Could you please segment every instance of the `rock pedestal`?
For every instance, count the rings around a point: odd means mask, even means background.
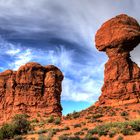
[[[96,105],[120,105],[130,103],[136,103],[140,101],[140,69],[137,64],[133,62],[130,58],[130,51],[132,51],[140,42],[140,27],[136,20],[133,18],[123,14],[118,16],[117,16],[104,23],[98,31],[97,31],[95,39],[96,44],[96,48],[100,51],[104,51],[108,55],[109,59],[107,63],[105,64],[104,79],[104,84],[102,88],[102,93],[100,97],[98,102],[96,102]]]

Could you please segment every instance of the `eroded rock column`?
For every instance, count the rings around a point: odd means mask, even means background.
[[[40,116],[41,117],[46,117],[52,115],[56,116],[60,116],[63,114],[61,113],[62,109],[60,100],[61,96],[63,75],[61,71],[56,67],[52,65],[47,65],[49,66],[44,67],[37,63],[31,62],[21,66],[18,70],[18,71],[7,70],[4,72],[0,73],[0,113],[1,111],[0,118],[0,124],[9,120],[13,116],[16,114],[27,114],[32,118],[36,118],[39,114]]]
[[[104,84],[102,88],[102,93],[96,105],[119,105],[129,103],[135,103],[139,102],[140,94],[140,69],[137,64],[133,62],[130,58],[130,51],[132,51],[140,42],[140,27],[136,20],[133,18],[123,14],[118,16],[117,16],[104,23],[98,31],[97,31],[95,39],[96,44],[96,48],[100,51],[105,51],[108,56],[109,60],[108,61],[105,65],[104,78]]]

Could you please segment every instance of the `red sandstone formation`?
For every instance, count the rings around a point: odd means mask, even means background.
[[[98,31],[97,31],[95,40],[96,44],[96,48],[100,51],[105,51],[109,58],[108,62],[105,65],[105,71],[104,84],[102,88],[102,93],[96,105],[117,105],[129,103],[135,103],[140,101],[140,69],[130,58],[130,51],[132,51],[140,42],[140,27],[137,21],[133,18],[123,14],[118,16],[117,16],[104,23]]]
[[[56,67],[52,65],[51,65],[44,67],[37,63],[36,63],[30,62],[32,63],[28,63],[25,65],[20,67],[18,71],[7,70],[4,72],[0,73],[0,121],[3,122],[9,119],[16,114],[21,114],[25,113],[32,117],[36,117],[38,113],[40,116],[57,115],[61,116],[62,107],[61,106],[60,101],[61,87],[61,83],[63,79],[63,75],[61,71]]]

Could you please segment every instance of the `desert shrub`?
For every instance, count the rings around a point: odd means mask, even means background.
[[[125,135],[133,135],[134,134],[134,130],[133,132],[132,128],[123,128],[121,131],[122,134]]]
[[[115,136],[116,132],[117,131],[111,130],[108,132],[109,137],[111,138]]]
[[[80,131],[87,131],[88,129],[89,128],[84,128]]]
[[[87,117],[84,118],[86,119],[91,119],[91,116],[87,116]]]
[[[28,131],[28,134],[35,134],[37,132],[35,131]]]
[[[81,124],[79,123],[73,125],[74,128],[81,127]]]
[[[85,138],[82,140],[98,140],[100,139],[96,136],[93,136]]]
[[[140,120],[138,120],[130,122],[130,126],[131,126],[133,130],[138,131],[140,131]]]
[[[46,136],[42,134],[40,136],[39,134],[38,140],[52,140],[50,139]]]
[[[97,126],[93,129],[88,130],[87,135],[94,134],[98,134],[99,136],[106,135],[110,135],[108,136],[112,137],[116,134],[122,133],[124,135],[133,135],[135,131],[140,131],[140,120],[132,120],[134,121],[119,122],[108,123],[101,125]]]
[[[37,117],[40,117],[41,116],[40,113],[37,112]]]
[[[14,140],[23,140],[22,136],[18,135],[14,137]]]
[[[54,122],[56,125],[60,124],[61,122],[61,118],[59,117],[57,117]]]
[[[109,130],[109,126],[105,125],[101,125],[99,126],[98,126],[93,129],[88,131],[88,133],[94,134],[98,134],[99,136],[106,135],[107,135]]]
[[[80,113],[75,111],[72,113],[70,113],[66,115],[66,119],[72,119],[79,118],[80,117]]]
[[[14,137],[15,129],[15,127],[11,124],[5,124],[1,127],[0,132],[0,137],[1,139],[5,139],[8,138],[6,139],[13,138]]]
[[[23,114],[18,114],[14,116],[12,120],[12,124],[14,125],[15,129],[15,134],[21,134],[26,133],[30,130],[31,130],[30,122],[27,120],[27,116]]]
[[[116,112],[113,111],[109,113],[109,116],[116,116]]]
[[[5,139],[12,138],[16,135],[21,135],[19,134],[27,133],[27,131],[31,130],[30,123],[27,119],[28,116],[27,115],[19,114],[17,116],[16,114],[13,118],[11,123],[7,124],[5,124],[1,127],[0,132],[0,139]]]
[[[34,119],[33,120],[32,118],[31,123],[35,123],[39,122],[37,118]]]
[[[41,127],[46,124],[45,123],[43,120],[39,122],[38,125],[40,127]]]
[[[123,140],[123,137],[122,136],[118,136],[116,140]]]
[[[50,116],[48,120],[46,121],[49,123],[53,123],[54,121],[54,116]]]
[[[62,130],[70,130],[70,127],[69,126],[65,126]]]
[[[81,131],[77,131],[79,132],[75,132],[74,135],[83,135],[85,133]]]
[[[75,137],[68,137],[64,135],[60,136],[59,135],[59,140],[81,140],[83,139],[79,139],[81,138],[77,136]]]
[[[128,112],[124,111],[119,114],[122,116],[128,116],[129,115]]]
[[[40,134],[48,132],[48,130],[46,129],[41,129],[40,131],[39,129],[37,133]]]
[[[58,132],[58,129],[50,129],[48,132],[47,139],[45,140],[51,140],[54,135]]]
[[[98,118],[103,117],[103,114],[96,114],[92,116],[93,119],[97,119]]]
[[[80,117],[80,113],[75,111],[74,111],[72,115],[73,118],[79,118]]]
[[[105,125],[104,127],[101,127],[98,132],[99,137],[100,136],[105,135],[107,135],[109,130],[108,129]]]

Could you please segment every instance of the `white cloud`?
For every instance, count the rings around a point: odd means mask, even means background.
[[[68,50],[63,47],[65,46],[61,46],[56,50],[48,50],[34,49],[30,49],[24,46],[22,46],[18,44],[13,44],[1,38],[0,43],[0,51],[4,53],[10,57],[11,57],[12,61],[8,64],[10,69],[12,69],[16,70],[22,65],[30,61],[35,61],[45,65],[49,64],[53,64],[57,66],[61,69],[64,74],[65,77],[63,83],[62,98],[63,100],[82,101],[93,102],[99,96],[100,92],[100,88],[102,84],[101,81],[101,77],[94,79],[94,76],[103,71],[103,65],[96,67],[98,66],[92,67],[94,66],[88,63],[82,64],[77,63],[74,59],[75,51],[73,50]],[[3,69],[4,68],[0,68],[2,71]]]
[[[20,49],[18,47],[17,49],[13,47],[10,48],[12,49],[7,50],[6,54],[7,53],[9,55],[14,56],[20,52]]]
[[[31,50],[31,49],[25,47],[20,45],[21,44],[13,44],[7,41],[0,37],[0,54],[3,55],[5,54],[6,55],[12,59],[12,62],[8,62],[8,68],[11,69],[16,70],[22,65],[32,60],[33,56]],[[8,58],[5,58],[5,60],[6,62]],[[3,69],[5,69],[4,67]]]
[[[5,29],[9,29],[17,31],[22,34],[27,34],[21,37],[31,37],[30,34],[34,35],[34,33],[43,32],[51,32],[54,36],[80,44],[87,48],[93,48],[93,40],[95,33],[101,24],[106,20],[116,15],[121,13],[125,13],[135,17],[139,19],[140,15],[139,8],[140,1],[136,0],[132,0],[114,1],[110,0],[106,1],[102,0],[97,1],[97,0],[70,0],[72,1],[60,0],[62,1],[56,0],[51,1],[49,0],[23,0],[19,2],[19,0],[0,0],[0,19],[1,27]]]
[[[21,38],[31,38],[37,39],[33,36],[41,32],[46,33],[51,33],[54,38],[63,39],[69,42],[75,42],[84,49],[90,51],[87,53],[95,53],[95,48],[93,45],[95,32],[104,21],[116,15],[121,13],[125,13],[135,17],[139,20],[140,15],[139,4],[140,6],[140,1],[136,0],[132,0],[114,1],[110,0],[106,1],[102,0],[72,0],[68,1],[64,0],[52,0],[54,1],[46,0],[22,0],[22,2],[18,0],[0,0],[0,22],[1,28],[7,30],[7,29],[17,31]],[[64,47],[60,47],[56,50],[35,49],[35,48],[30,49],[26,46],[21,46],[18,44],[13,44],[0,38],[0,55],[5,54],[12,58],[12,62],[11,59],[7,66],[13,69],[17,69],[21,65],[33,60],[45,65],[48,64],[53,64],[59,67],[63,72],[65,76],[63,83],[63,88],[62,99],[66,100],[83,101],[94,101],[98,97],[100,93],[100,89],[102,85],[103,78],[103,74],[105,59],[99,57],[95,54],[96,58],[92,58],[88,59],[87,58],[88,62],[83,62],[82,58],[80,63],[75,61],[75,50],[70,50],[64,49]],[[139,51],[139,47],[132,52],[132,57],[140,66]],[[101,62],[96,60],[101,59]],[[10,37],[12,38],[14,33]]]
[[[10,67],[11,68],[15,70],[16,70],[22,65],[26,64],[26,63],[31,61],[33,58],[32,54],[30,49],[28,49],[24,51],[21,50],[17,53],[15,55],[15,59],[10,65],[9,63]]]

